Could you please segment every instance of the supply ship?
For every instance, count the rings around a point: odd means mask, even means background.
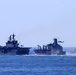
[[[24,47],[21,45],[20,47],[18,42],[15,38],[15,35],[13,34],[14,35],[10,35],[9,40],[7,41],[5,46],[0,46],[0,55],[28,55],[30,50],[30,47]]]
[[[39,44],[37,49],[34,49],[34,51],[36,54],[43,55],[65,55],[66,53],[67,52],[63,51],[63,47],[57,43],[60,43],[58,42],[63,43],[62,41],[57,41],[57,38],[54,38],[54,42],[46,45],[43,45],[42,49],[40,45],[39,47]]]

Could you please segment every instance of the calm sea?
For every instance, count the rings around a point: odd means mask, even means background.
[[[0,75],[76,75],[76,56],[0,56]]]

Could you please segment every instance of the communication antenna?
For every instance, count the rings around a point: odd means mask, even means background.
[[[58,37],[56,38],[59,40],[58,43],[64,43],[64,41],[60,40],[62,38]]]

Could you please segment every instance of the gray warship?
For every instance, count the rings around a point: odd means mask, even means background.
[[[15,38],[15,35],[13,34],[14,35],[10,35],[9,40],[7,41],[5,46],[0,46],[0,55],[28,55],[30,50],[30,47],[24,47],[21,45],[20,47],[18,42]]]
[[[57,38],[54,38],[54,42],[46,45],[43,45],[42,49],[40,45],[39,47],[39,44],[37,49],[34,49],[34,51],[36,54],[43,55],[65,55],[66,53],[67,52],[63,51],[63,47],[57,43],[60,43],[58,42],[63,43],[62,41],[57,41]]]

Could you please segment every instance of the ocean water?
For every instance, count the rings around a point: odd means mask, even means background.
[[[28,55],[29,56],[11,56],[7,55],[9,56],[0,56],[0,75],[76,75],[76,56],[34,56],[36,55],[32,56]]]
[[[63,50],[66,51],[72,51],[76,49],[76,47],[63,47]]]

